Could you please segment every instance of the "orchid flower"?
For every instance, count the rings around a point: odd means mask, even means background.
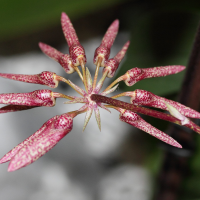
[[[182,145],[163,132],[154,127],[141,118],[137,113],[143,114],[169,121],[174,123],[188,127],[200,134],[200,127],[191,121],[190,118],[200,118],[200,113],[179,103],[156,95],[147,91],[138,89],[134,91],[125,92],[111,97],[105,97],[109,94],[115,91],[118,86],[120,81],[124,81],[127,86],[131,86],[146,78],[161,77],[181,72],[186,67],[179,65],[166,66],[142,69],[136,67],[129,70],[110,84],[104,91],[101,91],[105,79],[113,77],[120,63],[124,57],[130,43],[128,40],[114,58],[109,58],[111,48],[113,44],[117,34],[119,26],[119,21],[115,20],[110,26],[105,34],[99,47],[95,51],[93,61],[96,67],[93,81],[89,70],[85,65],[87,61],[84,49],[80,43],[73,26],[68,16],[64,13],[61,14],[61,23],[64,35],[69,47],[69,54],[64,54],[52,47],[46,44],[40,42],[39,47],[45,54],[59,63],[68,75],[76,71],[83,83],[85,90],[76,85],[70,80],[68,80],[52,72],[45,71],[40,74],[30,75],[0,73],[0,77],[31,83],[46,85],[52,88],[56,88],[61,80],[73,88],[80,96],[72,96],[54,92],[46,89],[33,91],[28,93],[14,93],[0,94],[0,104],[8,104],[0,109],[0,113],[14,112],[26,110],[42,106],[53,107],[56,102],[56,98],[60,98],[69,99],[65,104],[80,103],[85,104],[77,110],[66,113],[53,117],[43,124],[41,128],[32,135],[19,144],[0,159],[0,163],[2,163],[10,161],[8,171],[14,171],[30,164],[42,156],[53,147],[65,136],[73,129],[73,119],[80,114],[85,113],[85,120],[83,126],[84,131],[94,111],[98,127],[101,131],[101,124],[99,108],[105,109],[110,112],[109,108],[119,111],[119,119],[161,140],[166,143],[181,149]],[[129,96],[131,103],[127,103],[116,99],[122,96]],[[168,111],[169,113],[162,112],[141,106],[153,107]],[[102,76],[97,83],[100,67],[103,67]],[[81,66],[81,70],[77,67]]]

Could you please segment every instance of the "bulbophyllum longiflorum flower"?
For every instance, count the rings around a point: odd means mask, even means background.
[[[134,91],[126,92],[110,97],[105,96],[115,91],[120,81],[124,81],[127,86],[131,86],[141,80],[147,78],[160,77],[178,73],[185,69],[185,66],[175,65],[141,69],[139,68],[132,68],[109,85],[104,91],[100,92],[105,79],[113,77],[121,61],[124,57],[130,43],[128,40],[115,57],[109,59],[110,51],[118,31],[119,25],[119,21],[115,20],[110,26],[105,34],[99,47],[95,51],[93,61],[96,67],[93,81],[89,70],[85,65],[87,61],[84,49],[80,43],[69,17],[63,12],[61,16],[61,21],[63,32],[69,47],[69,54],[64,54],[52,47],[46,44],[40,42],[39,47],[45,54],[59,63],[68,74],[77,72],[84,85],[85,90],[76,85],[72,82],[52,72],[45,71],[40,74],[31,75],[13,74],[0,73],[0,77],[31,83],[46,85],[52,88],[56,88],[61,80],[73,88],[80,96],[72,96],[54,92],[48,89],[38,90],[27,93],[16,93],[0,94],[0,104],[8,104],[0,109],[0,113],[20,111],[42,106],[53,107],[56,102],[56,98],[64,98],[69,100],[65,104],[80,103],[85,104],[77,110],[62,114],[51,118],[37,131],[13,149],[0,159],[0,163],[10,161],[8,171],[13,171],[29,165],[43,155],[52,148],[67,134],[72,130],[73,124],[73,118],[79,114],[86,113],[85,117],[85,121],[83,125],[83,130],[85,129],[94,110],[97,123],[101,131],[101,124],[99,108],[100,107],[110,112],[109,108],[112,108],[120,112],[119,118],[120,120],[140,129],[161,140],[175,147],[182,148],[180,144],[172,138],[143,120],[137,113],[143,114],[169,121],[177,124],[186,126],[200,134],[200,127],[193,123],[189,118],[200,118],[200,113],[181,104],[153,94],[147,91],[138,89]],[[115,99],[122,96],[130,97],[131,104]],[[169,114],[147,108],[142,106],[153,107],[169,111]],[[97,81],[100,67],[103,67],[102,76],[98,82]],[[81,66],[81,70],[77,67]]]

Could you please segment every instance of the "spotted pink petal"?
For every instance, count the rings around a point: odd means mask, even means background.
[[[11,158],[13,158],[20,149],[26,145],[29,141],[34,139],[35,138],[40,134],[45,131],[50,124],[58,117],[56,116],[54,116],[54,117],[50,119],[42,125],[42,127],[32,135],[30,136],[26,139],[11,150],[0,159],[0,164],[3,163],[7,162],[11,160]]]
[[[84,49],[80,43],[78,39],[77,35],[73,26],[68,16],[63,12],[61,16],[61,23],[64,35],[69,46],[69,52],[72,59],[72,61],[73,65],[77,66],[81,65],[80,60],[81,59],[85,65],[86,61],[87,62]]]
[[[56,88],[57,87],[59,82],[56,78],[56,74],[54,72],[44,71],[42,73],[33,75],[16,74],[0,73],[0,77],[6,78],[19,81],[30,83],[39,84],[48,86],[52,88]]]
[[[171,66],[160,67],[148,68],[133,68],[127,71],[125,75],[124,76],[124,80],[127,86],[131,86],[138,82],[138,81],[142,80],[146,78],[161,77],[169,75],[178,73],[184,70],[185,68],[185,66],[177,65],[173,65]]]
[[[97,64],[98,60],[98,58],[102,58],[101,65],[103,67],[105,66],[105,62],[108,60],[110,53],[111,46],[113,45],[115,39],[118,32],[119,24],[119,20],[115,20],[110,26],[104,36],[100,45],[95,51],[94,58],[93,60],[94,64]]]
[[[182,147],[179,143],[169,136],[167,135],[163,132],[154,127],[141,118],[139,115],[133,112],[128,110],[120,109],[121,111],[120,117],[119,118],[120,120],[129,124],[144,131],[157,138],[161,140],[166,143],[179,148],[183,148]]]
[[[48,45],[41,42],[39,44],[40,49],[48,56],[56,61],[60,63],[60,64],[63,68],[67,74],[70,74],[74,72],[75,70],[74,71],[74,66],[73,66],[71,57],[67,54],[64,54],[52,47]]]
[[[8,105],[6,106],[5,106],[1,108],[0,109],[0,114],[4,113],[13,112],[26,110],[31,109],[36,107],[34,106],[30,106],[16,105]]]
[[[106,71],[108,71],[107,77],[112,78],[114,75],[121,61],[124,57],[127,50],[129,46],[130,43],[129,40],[117,54],[115,57],[110,59],[106,62],[105,67],[103,71],[103,73]]]
[[[59,51],[56,49],[52,47],[51,46],[41,42],[39,42],[39,46],[40,48],[43,52],[45,54],[56,61],[59,62],[60,59],[64,54]]]
[[[25,145],[17,152],[15,156],[11,158],[11,160],[9,164],[8,171],[14,171],[21,168],[26,166],[32,163],[42,156],[55,146],[62,138],[72,130],[73,124],[73,117],[69,115],[67,113],[59,116],[56,116],[56,118],[50,122],[48,124],[45,128],[43,128],[42,132],[35,137],[29,139]]]
[[[42,89],[44,90],[36,90],[32,92],[28,93],[14,93],[0,94],[0,104],[9,104],[16,105],[33,106],[44,106],[51,107],[55,105],[55,100],[54,93],[50,90],[46,90]],[[55,93],[58,94],[60,93]]]
[[[141,105],[154,107],[169,111],[168,107],[167,107],[166,103],[172,106],[176,109],[183,115],[187,117],[196,118],[200,118],[200,113],[194,110],[179,103],[171,100],[165,99],[167,98],[160,97],[150,92],[143,90],[138,89],[133,92],[127,92],[128,96],[131,96],[131,103],[133,103],[135,105]]]

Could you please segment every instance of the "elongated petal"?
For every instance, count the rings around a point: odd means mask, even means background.
[[[114,75],[121,61],[124,57],[130,43],[129,40],[118,53],[115,57],[108,60],[105,64],[105,69],[104,67],[103,74],[106,71],[108,71],[107,77],[110,78],[112,78]]]
[[[38,90],[28,93],[16,93],[0,94],[0,103],[3,104],[23,105],[28,106],[44,106],[51,107],[55,105],[55,99],[51,90]]]
[[[6,106],[5,106],[1,108],[0,109],[0,114],[4,113],[13,112],[26,110],[31,109],[37,107],[35,106],[30,106],[16,105],[8,105]]]
[[[133,68],[130,70],[128,70],[124,76],[124,80],[127,86],[131,86],[138,82],[138,81],[142,80],[146,78],[161,77],[173,74],[175,74],[184,70],[185,68],[184,66],[178,65],[175,65],[171,66],[160,67],[148,68],[141,68],[143,69],[137,68]]]
[[[56,78],[56,74],[54,72],[44,71],[42,73],[33,75],[16,74],[0,73],[0,77],[6,78],[18,81],[30,83],[39,84],[48,86],[52,88],[56,88],[57,87],[59,82]]]
[[[29,139],[27,143],[21,148],[11,160],[9,164],[8,171],[14,171],[30,164],[35,161],[42,156],[51,149],[67,134],[72,130],[73,124],[73,118],[69,115],[67,113],[56,117],[51,123],[48,123],[48,127],[47,125],[36,137]]]
[[[77,35],[73,26],[70,19],[67,14],[63,12],[61,15],[61,23],[63,32],[66,40],[69,46],[69,47],[76,44],[77,45],[81,43],[79,41]]]
[[[169,111],[168,107],[167,107],[166,103],[172,106],[176,109],[183,115],[187,117],[196,118],[200,118],[200,113],[194,110],[179,103],[171,100],[165,99],[167,98],[160,97],[150,92],[143,90],[138,89],[133,92],[127,92],[128,96],[131,96],[131,103],[133,103],[135,105],[142,105],[154,107]]]
[[[110,26],[104,36],[100,45],[95,51],[94,58],[93,60],[94,64],[97,64],[99,58],[103,59],[101,61],[101,62],[100,66],[104,67],[105,66],[105,62],[108,60],[110,53],[111,46],[112,46],[117,34],[119,26],[119,20],[115,20]]]
[[[44,43],[40,42],[39,45],[40,48],[43,52],[45,54],[56,61],[59,62],[60,59],[64,54],[59,51],[56,49]]]
[[[3,163],[10,161],[12,157],[16,155],[16,153],[30,141],[37,137],[40,134],[46,130],[47,128],[58,116],[54,116],[54,117],[50,119],[42,125],[42,127],[32,135],[30,136],[26,139],[11,150],[0,159],[0,164]]]
[[[63,12],[61,16],[61,23],[64,35],[69,46],[69,52],[72,59],[72,61],[73,65],[77,66],[81,65],[80,60],[81,59],[85,65],[86,61],[87,62],[84,49],[80,43],[77,36],[74,28],[68,16]]]
[[[66,73],[70,74],[74,72],[75,71],[74,68],[71,57],[68,54],[64,54],[52,47],[48,45],[41,42],[39,44],[40,49],[48,56],[56,61],[60,63],[60,64],[64,69]]]
[[[113,44],[115,39],[118,32],[119,26],[119,21],[117,18],[109,27],[102,40],[101,45],[102,45],[110,49],[111,48]]]
[[[94,107],[94,111],[96,120],[100,131],[101,131],[101,124],[100,113],[97,105],[95,102]]]
[[[125,110],[123,108],[123,110],[120,115],[120,120],[125,122],[144,131],[157,138],[161,140],[166,143],[179,148],[183,148],[182,147],[179,143],[169,136],[167,135],[163,132],[154,127],[145,121],[137,114],[131,111]]]
[[[88,107],[86,114],[84,123],[83,130],[84,131],[91,117],[93,110],[94,106],[93,102],[89,104]]]
[[[120,63],[124,57],[127,51],[130,44],[130,41],[129,41],[127,42],[126,42],[122,48],[117,54],[114,58],[116,61]]]

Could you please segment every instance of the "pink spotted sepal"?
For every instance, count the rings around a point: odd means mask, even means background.
[[[131,96],[131,103],[135,104],[133,105],[138,105],[154,107],[169,111],[169,109],[170,107],[173,111],[173,107],[175,109],[181,114],[187,117],[194,118],[200,118],[200,113],[194,110],[179,103],[171,100],[165,99],[167,98],[160,97],[150,92],[143,90],[138,89],[132,92],[125,92],[126,96]]]
[[[101,59],[101,61],[100,66],[104,67],[108,59],[110,54],[110,50],[112,46],[118,32],[119,24],[119,20],[115,20],[110,26],[105,34],[99,47],[95,50],[93,62],[96,65],[99,59]]]
[[[133,68],[129,70],[123,75],[123,79],[127,86],[131,86],[138,82],[138,81],[142,80],[146,78],[161,77],[169,75],[178,73],[184,70],[185,68],[185,66],[177,65],[174,65],[170,66],[159,67],[149,68]]]
[[[154,127],[141,118],[139,115],[131,111],[119,108],[116,109],[120,112],[120,116],[119,118],[120,120],[129,124],[137,128],[142,130],[164,142],[173,146],[180,148],[182,148],[182,147],[179,143],[169,136],[167,135],[163,132]]]
[[[114,75],[120,63],[124,57],[127,50],[129,46],[130,42],[128,41],[117,54],[115,57],[110,59],[106,62],[105,61],[105,66],[103,70],[103,72],[104,74],[107,70],[108,71],[107,76],[108,78],[112,78]]]
[[[56,116],[50,119],[36,132],[21,143],[19,144],[13,149],[0,159],[0,163],[4,163],[5,162],[10,161],[8,169],[8,171],[14,171],[30,164],[35,161],[46,153],[51,149],[67,134],[72,130],[73,124],[73,117],[75,117],[75,115],[68,113],[66,113],[59,116]]]
[[[54,93],[50,90],[47,90],[43,89],[41,90],[36,90],[32,92],[28,93],[10,93],[0,94],[0,104],[10,104],[14,105],[31,106],[44,106],[51,107],[55,105],[56,99],[57,98],[63,98],[63,95],[59,93]]]
[[[72,62],[74,66],[80,66],[82,61],[84,64],[87,62],[84,48],[83,48],[78,39],[77,35],[73,26],[69,18],[66,13],[63,12],[61,15],[61,22],[62,28],[64,35],[69,47],[69,53],[72,60]]]
[[[41,42],[39,44],[40,49],[44,52],[42,53],[44,53],[51,58],[58,62],[63,68],[67,74],[70,74],[74,72],[75,70],[70,55],[61,53],[61,52],[50,46]]]
[[[56,88],[58,86],[59,80],[58,81],[57,76],[54,72],[46,71],[41,72],[43,73],[32,75],[16,74],[0,73],[0,77],[6,78],[18,81],[30,83],[39,84],[48,86],[52,88]]]

